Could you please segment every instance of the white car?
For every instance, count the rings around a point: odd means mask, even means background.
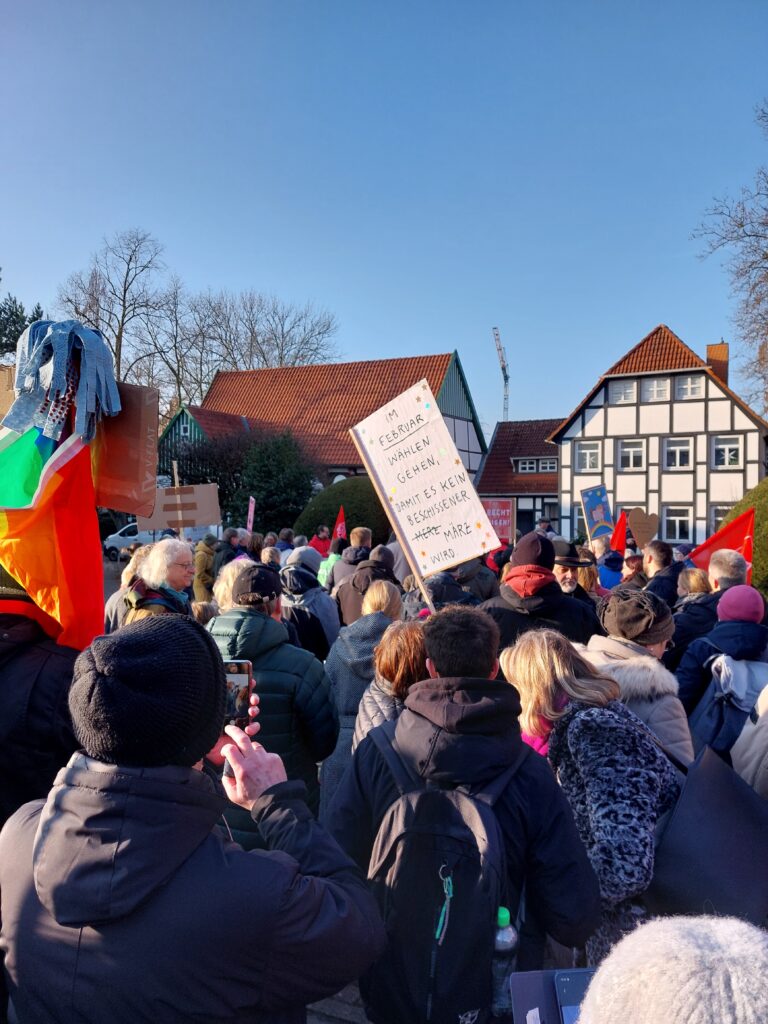
[[[115,533],[105,538],[102,545],[105,555],[112,561],[116,561],[121,557],[125,558],[126,554],[120,555],[129,544],[135,543],[144,544],[152,544],[156,538],[153,531],[139,531],[136,522],[128,524]]]

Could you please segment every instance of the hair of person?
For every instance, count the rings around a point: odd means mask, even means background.
[[[403,589],[407,594],[418,589],[418,583],[415,576],[411,572],[411,574],[406,575],[402,582]]]
[[[330,528],[325,524],[321,524],[317,527],[315,532],[318,537],[320,533],[320,532],[326,530],[330,532]]]
[[[644,553],[650,556],[655,564],[662,568],[667,568],[672,564],[673,558],[673,549],[667,542],[656,539],[647,543],[644,548]]]
[[[223,531],[222,538],[222,542],[225,544],[229,544],[232,539],[239,536],[239,530],[234,527],[228,527]]]
[[[678,580],[679,586],[684,590],[686,594],[701,593],[710,593],[712,589],[709,580],[708,574],[705,570],[697,568],[689,568],[681,571]]]
[[[388,626],[374,652],[374,663],[377,676],[389,683],[394,696],[400,700],[404,700],[410,686],[428,677],[423,625],[420,621],[413,621],[397,621]]]
[[[293,543],[294,534],[292,529],[286,527],[279,530],[278,540],[282,541],[286,543]]]
[[[599,582],[599,572],[595,565],[578,567],[577,572],[577,578],[578,582],[587,593],[596,593],[596,589]]]
[[[340,537],[336,537],[331,540],[329,553],[341,555],[350,545],[349,541],[345,538]]]
[[[273,546],[264,546],[261,551],[261,559],[262,563],[267,564],[271,563],[279,566],[281,553],[280,550]]]
[[[721,549],[714,552],[711,556],[709,564],[709,572],[718,580],[720,591],[732,586],[746,584],[748,567],[745,559],[740,553],[732,549]]]
[[[184,557],[191,559],[192,555],[190,546],[187,542],[170,538],[155,543],[139,568],[138,574],[148,587],[155,589],[166,584],[168,567],[174,562]]]
[[[250,558],[236,558],[229,562],[221,569],[213,586],[213,594],[219,613],[227,612],[235,606],[232,596],[232,590],[236,579],[243,570],[255,564]]]
[[[274,531],[269,531],[264,535],[263,544],[264,547],[274,547],[278,539],[277,535]]]
[[[250,540],[250,533],[247,529],[243,528],[238,528],[237,531],[239,544],[246,548]]]
[[[362,615],[368,615],[378,611],[383,613],[389,618],[393,620],[399,619],[402,614],[402,601],[400,593],[397,587],[387,580],[376,580],[370,584],[364,596],[362,606]]]
[[[350,534],[350,544],[354,547],[370,547],[372,542],[372,532],[370,528],[364,527],[354,527]]]
[[[502,651],[500,658],[501,669],[507,681],[516,687],[520,695],[522,710],[520,717],[521,728],[529,735],[543,737],[547,730],[543,720],[554,722],[565,714],[567,708],[562,706],[562,695],[592,706],[603,707],[620,696],[620,688],[616,681],[599,673],[560,632],[546,629],[539,630],[533,629],[522,634],[515,645]]]
[[[591,543],[591,551],[599,557],[609,551],[611,539],[609,535],[601,535],[601,536],[594,538]]]
[[[247,554],[256,561],[260,561],[260,558],[264,540],[264,535],[257,532],[252,532],[247,547]]]
[[[294,546],[296,548],[303,547],[308,545],[308,539],[306,535],[301,534],[295,536],[293,540]]]
[[[516,567],[508,560],[503,566],[501,572],[501,583],[505,582],[506,580],[511,574]]]
[[[212,601],[205,602],[197,601],[192,601],[191,607],[195,620],[204,626],[213,619],[217,613],[217,605]]]
[[[149,554],[153,546],[152,544],[148,544],[137,547],[131,558],[122,571],[121,576],[121,586],[126,587],[137,573],[139,569]]]
[[[472,677],[485,678],[489,677],[495,663],[500,640],[499,630],[494,620],[486,613],[477,608],[457,605],[449,605],[428,618],[424,625],[424,638],[427,657],[431,660],[439,676],[450,677]]]

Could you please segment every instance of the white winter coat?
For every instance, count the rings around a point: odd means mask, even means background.
[[[678,695],[678,684],[674,675],[643,647],[623,638],[593,636],[586,646],[576,645],[581,654],[600,672],[613,678],[620,686],[622,702],[652,730],[667,750],[684,763],[690,763],[695,756],[686,714]]]

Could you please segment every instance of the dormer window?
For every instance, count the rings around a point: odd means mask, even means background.
[[[557,458],[544,458],[539,460],[539,472],[557,472],[558,466],[558,462]]]
[[[618,380],[609,382],[609,404],[630,404],[636,402],[636,382],[633,380]]]
[[[676,378],[675,389],[675,397],[679,400],[686,400],[703,397],[704,392],[703,381],[703,375],[689,375]]]
[[[537,469],[537,463],[536,459],[520,459],[518,462],[518,471],[521,473],[535,473]]]

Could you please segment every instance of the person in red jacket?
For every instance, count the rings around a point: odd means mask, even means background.
[[[330,529],[326,524],[318,526],[315,534],[309,542],[309,546],[319,552],[323,559],[327,558],[329,554],[331,541],[330,533]]]

